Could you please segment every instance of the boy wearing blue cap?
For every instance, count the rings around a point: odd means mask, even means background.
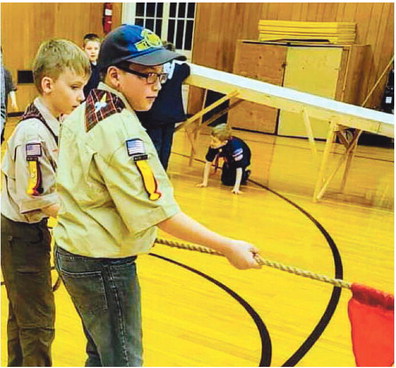
[[[232,265],[240,269],[259,268],[254,258],[259,250],[247,242],[227,238],[211,231],[183,213],[174,199],[172,186],[159,160],[153,143],[138,120],[135,111],[146,111],[150,109],[167,77],[162,68],[163,63],[183,57],[176,53],[165,49],[159,37],[149,30],[139,26],[123,25],[108,34],[101,46],[98,63],[104,80],[96,89],[92,90],[85,103],[68,117],[63,129],[61,138],[57,182],[61,205],[54,234],[56,242],[55,264],[81,318],[87,339],[87,366],[142,366],[142,352],[140,291],[135,262],[138,255],[149,252],[156,238],[157,227],[184,240],[204,245],[223,253]]]

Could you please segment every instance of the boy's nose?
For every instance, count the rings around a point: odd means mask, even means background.
[[[160,82],[160,78],[157,78],[156,82],[153,85],[153,89],[156,91],[160,91],[162,88],[162,84]]]
[[[83,101],[85,100],[85,97],[83,89],[81,89],[79,95],[77,97],[78,101],[82,102]]]

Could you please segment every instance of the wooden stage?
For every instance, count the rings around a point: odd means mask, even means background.
[[[311,153],[307,140],[236,131],[235,135],[247,141],[252,151],[252,182],[242,189],[243,195],[232,195],[231,188],[220,185],[219,172],[210,178],[208,188],[196,188],[202,177],[204,157],[209,141],[207,130],[200,135],[196,145],[198,152],[192,166],[187,166],[191,146],[182,129],[177,132],[170,161],[169,174],[174,185],[176,198],[185,212],[217,232],[252,242],[260,248],[262,257],[333,277],[337,275],[351,282],[358,282],[392,293],[394,288],[393,218],[394,188],[394,150],[385,148],[358,146],[344,193],[338,192],[339,178],[335,177],[322,200],[316,204],[312,200],[312,184],[315,180]],[[138,264],[143,299],[144,353],[145,366],[210,366],[214,367],[275,366],[355,366],[351,343],[347,304],[351,294],[346,288],[341,291],[329,285],[269,268],[259,270],[239,271],[231,267],[224,258],[156,245],[151,254],[139,257]],[[80,322],[63,285],[56,293],[57,316],[55,341],[53,347],[54,367],[84,366],[85,342]],[[7,297],[2,286],[2,366],[6,365],[6,332]],[[337,157],[343,150],[337,143],[331,156]],[[317,142],[319,155],[323,154],[324,142]]]

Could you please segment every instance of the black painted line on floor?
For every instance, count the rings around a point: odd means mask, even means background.
[[[259,367],[269,367],[271,363],[272,353],[272,346],[270,337],[267,329],[264,323],[261,318],[258,314],[251,306],[248,302],[247,302],[235,292],[229,288],[225,285],[200,271],[197,270],[191,267],[168,258],[163,256],[158,255],[153,253],[149,253],[149,255],[165,260],[171,263],[175,264],[195,273],[208,280],[218,286],[225,291],[241,304],[245,309],[251,317],[255,323],[260,335],[261,345],[261,356],[260,360]],[[55,269],[55,267],[51,267],[51,271]],[[4,281],[2,281],[0,285],[4,285]]]
[[[238,294],[222,283],[208,275],[198,270],[186,265],[166,257],[152,253],[149,253],[150,256],[153,256],[177,265],[190,271],[204,278],[213,283],[225,291],[231,296],[240,304],[241,304],[251,317],[255,323],[260,335],[261,343],[261,356],[260,360],[259,367],[269,367],[271,363],[272,355],[272,346],[270,337],[267,329],[264,323],[261,318],[258,314],[249,303],[240,296]]]
[[[318,340],[328,325],[338,305],[341,294],[341,288],[337,287],[333,287],[333,290],[327,306],[320,320],[307,338],[297,350],[282,366],[295,366],[306,354]],[[301,207],[286,197],[262,184],[248,178],[248,181],[268,191],[277,196],[291,205],[306,216],[319,230],[325,238],[332,252],[335,269],[335,278],[339,279],[343,279],[343,269],[341,257],[335,242],[323,226],[309,213]],[[195,158],[196,161],[203,163],[206,161]],[[179,155],[189,158],[188,155],[177,153]]]
[[[334,287],[328,304],[324,313],[312,332],[299,348],[282,366],[295,366],[300,361],[316,342],[320,337],[329,323],[338,305],[341,293],[341,288],[337,287]],[[267,187],[250,179],[249,181],[267,190],[273,194],[284,200],[306,216],[311,221],[312,221],[325,238],[332,252],[334,262],[335,272],[334,278],[343,279],[343,269],[342,260],[336,244],[331,236],[323,226],[309,213],[301,207],[286,197]]]

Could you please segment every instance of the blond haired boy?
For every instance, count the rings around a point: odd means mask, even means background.
[[[250,165],[251,152],[247,144],[242,139],[232,136],[232,129],[226,124],[220,124],[212,128],[210,146],[207,152],[202,183],[197,185],[199,187],[207,187],[208,183],[210,169],[212,162],[220,158],[224,159],[221,178],[222,183],[227,186],[233,186],[232,193],[237,194],[241,194],[240,187],[241,184],[245,184],[250,174],[250,170],[245,169]]]
[[[84,100],[83,89],[90,75],[89,60],[83,51],[70,41],[58,39],[42,43],[36,55],[33,66],[34,82],[39,95],[26,110],[21,120],[7,143],[7,149],[2,162],[1,248],[1,261],[2,271],[9,301],[9,309],[7,335],[8,339],[8,366],[52,366],[51,347],[54,336],[55,307],[51,283],[50,250],[51,237],[47,225],[48,216],[57,216],[59,201],[55,189],[55,173],[57,166],[58,138],[62,114],[69,114]]]

